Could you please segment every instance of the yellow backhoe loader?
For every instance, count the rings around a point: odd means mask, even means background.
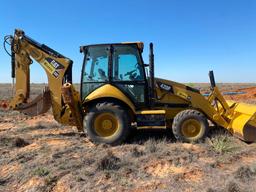
[[[45,45],[37,42],[29,37],[21,30],[15,29],[14,36],[5,36],[5,43],[11,44],[11,51],[12,77],[16,80],[15,87],[15,93],[9,105],[11,109],[20,111],[29,115],[37,115],[45,113],[51,106],[55,120],[62,124],[76,126],[79,132],[86,131],[93,142],[110,144],[114,145],[122,143],[127,137],[133,127],[140,129],[160,128],[165,129],[170,127],[176,139],[187,142],[197,141],[206,137],[209,129],[209,121],[228,130],[233,134],[243,140],[249,142],[256,141],[256,106],[226,101],[216,86],[213,74],[210,70],[211,94],[205,98],[197,89],[175,82],[154,77],[154,64],[153,43],[150,44],[149,64],[144,63],[142,58],[143,42],[88,45],[80,47],[80,52],[84,54],[81,77],[80,92],[76,91],[72,83],[72,60],[64,56]],[[34,100],[30,101],[30,67],[32,59],[39,63],[44,69],[48,78],[48,87]]]

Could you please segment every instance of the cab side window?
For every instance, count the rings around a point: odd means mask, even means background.
[[[139,81],[144,80],[144,76],[140,58],[138,57],[137,48],[133,46],[125,46],[119,45],[114,47],[113,62],[113,81]]]
[[[103,82],[108,81],[108,56],[107,47],[89,47],[86,56],[86,65],[83,78],[83,82]]]
[[[101,47],[103,46],[93,46],[88,48],[85,57],[85,64],[82,77],[82,97],[84,98],[93,91],[107,82],[109,78],[108,77],[108,50],[109,50],[107,46]]]
[[[136,45],[114,45],[113,48],[114,48],[113,55],[113,74],[112,78],[118,88],[127,94],[134,102],[139,103],[144,103],[145,99],[145,81],[142,61],[140,57],[140,54]]]

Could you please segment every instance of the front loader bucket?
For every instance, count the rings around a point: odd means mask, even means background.
[[[252,142],[256,140],[256,105],[252,105],[248,104],[240,103],[231,104],[231,102],[228,102],[231,107],[232,114],[231,114],[229,118],[231,119],[228,128],[234,135],[247,142]]]
[[[50,109],[51,105],[51,98],[49,89],[45,89],[42,94],[38,95],[37,97],[30,102],[26,103],[22,103],[13,109],[21,112],[25,114],[30,116],[34,116],[39,115],[45,113]]]

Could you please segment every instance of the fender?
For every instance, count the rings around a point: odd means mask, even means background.
[[[89,102],[96,99],[104,98],[108,97],[117,99],[123,102],[129,106],[131,110],[135,113],[135,107],[134,105],[128,97],[117,88],[109,84],[105,84],[107,85],[104,85],[95,90],[91,93],[84,99],[84,103]]]

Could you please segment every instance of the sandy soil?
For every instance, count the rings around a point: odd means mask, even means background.
[[[242,88],[241,90],[241,88],[234,91],[235,92],[239,92],[237,93],[241,92],[243,94],[231,95],[224,96],[228,99],[234,100],[240,102],[244,102],[254,104],[256,104],[256,87],[251,87],[247,88]]]
[[[44,115],[32,118],[14,111],[0,110],[0,192],[25,191],[52,191],[56,192],[77,191],[132,191],[136,192],[153,191],[180,191],[184,192],[197,191],[215,192],[256,191],[256,143],[247,144],[231,136],[223,130],[212,130],[208,138],[203,143],[191,144],[176,142],[169,130],[163,130],[139,131],[130,136],[129,142],[119,146],[113,147],[106,145],[95,145],[89,141],[85,134],[79,134],[75,127],[59,125],[53,118],[50,112]],[[242,86],[242,91],[246,92],[246,97],[235,96],[237,100],[255,102],[256,88],[246,89]],[[3,101],[8,97],[8,93],[0,89]],[[241,91],[239,87],[235,90]]]

